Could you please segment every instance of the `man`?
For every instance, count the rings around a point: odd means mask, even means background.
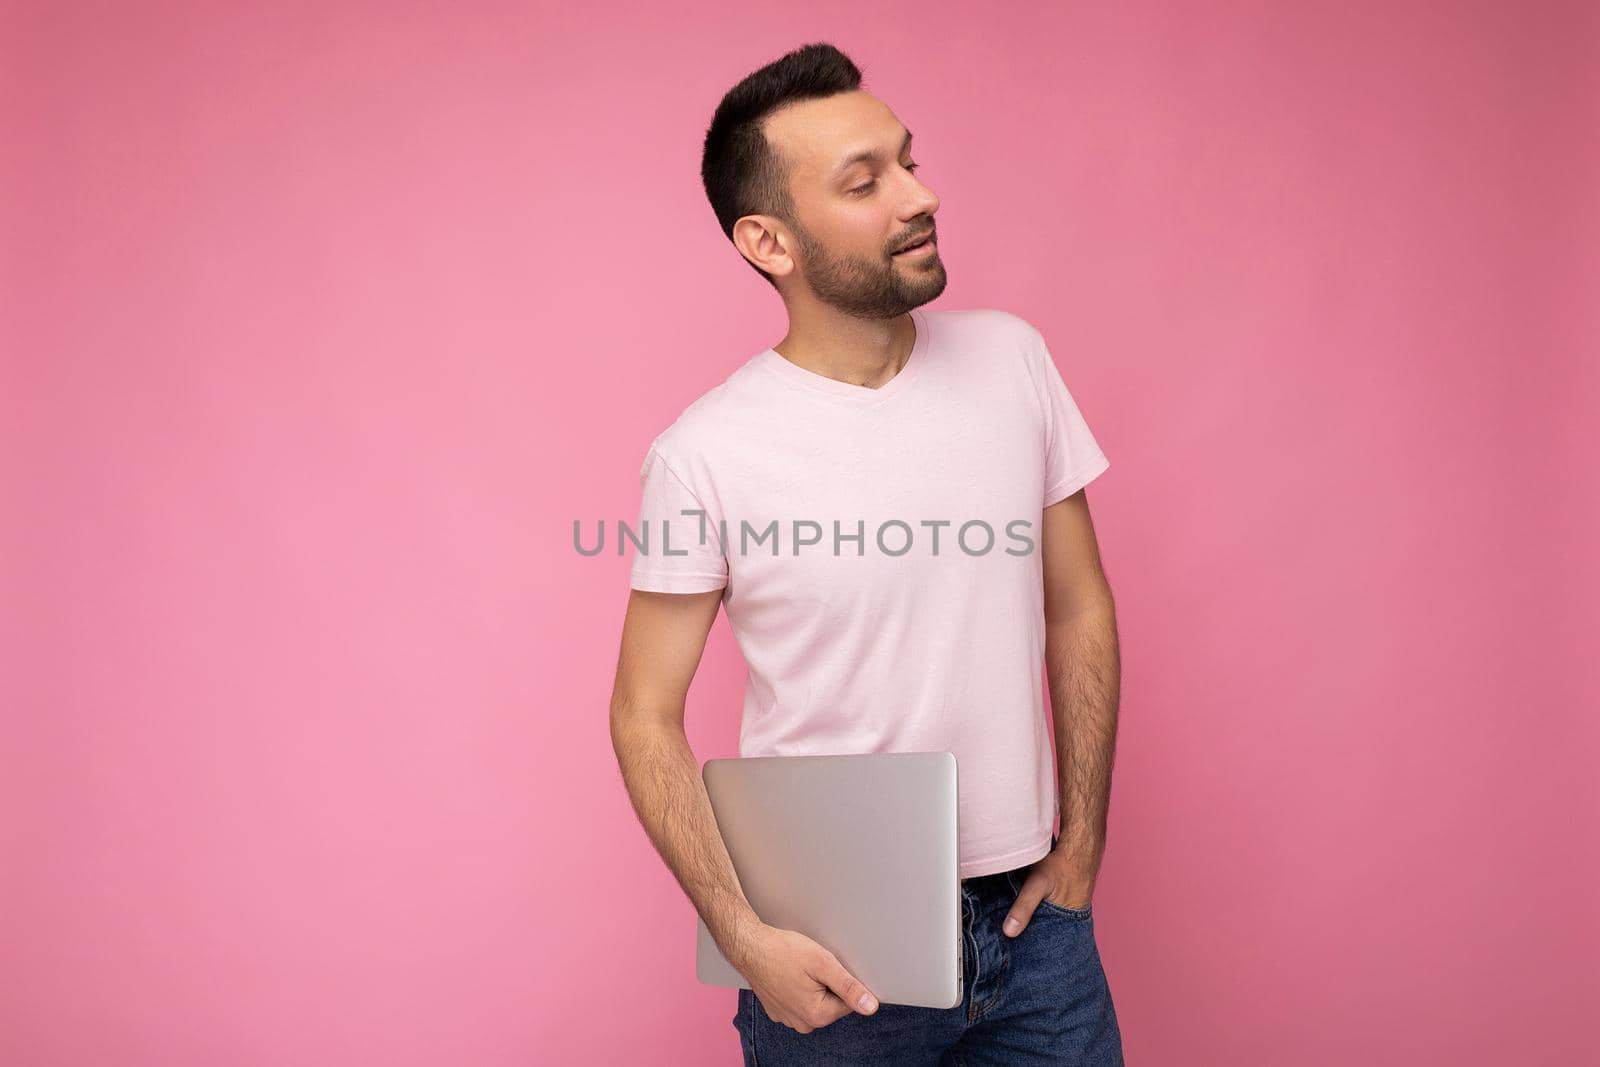
[[[1101,566],[1083,486],[1108,467],[1036,328],[1001,309],[925,311],[947,284],[933,220],[940,201],[917,175],[910,134],[883,103],[860,89],[861,71],[835,47],[813,43],[753,73],[723,98],[705,139],[702,176],[715,213],[736,249],[783,297],[790,331],[693,403],[650,444],[641,473],[643,508],[611,710],[612,743],[641,823],[730,962],[748,979],[734,1021],[748,1063],[1121,1064],[1120,1031],[1093,934],[1090,901],[1103,852],[1120,676],[1114,605]],[[957,755],[966,999],[948,1011],[881,1003],[827,949],[802,934],[762,924],[741,891],[683,730],[684,699],[720,604],[750,668],[739,743],[741,756],[949,750]],[[1053,715],[1042,708],[1040,660],[1046,662]]]

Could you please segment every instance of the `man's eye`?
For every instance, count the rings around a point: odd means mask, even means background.
[[[870,180],[864,184],[855,188],[850,191],[852,195],[859,195],[864,193],[875,185],[875,180]],[[913,161],[905,165],[905,169],[910,172],[915,172],[921,164]]]

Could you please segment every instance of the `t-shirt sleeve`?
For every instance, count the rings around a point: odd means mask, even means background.
[[[721,543],[719,518],[705,507],[698,496],[669,463],[653,442],[641,467],[641,502],[639,527],[633,532],[638,543],[628,542],[634,554],[631,572],[631,587],[640,590],[674,593],[699,593],[724,588],[728,581],[727,561]]]
[[[1041,389],[1045,431],[1045,471],[1042,506],[1048,507],[1079,491],[1109,467],[1109,463],[1069,391],[1041,335],[1030,326],[1033,355]]]

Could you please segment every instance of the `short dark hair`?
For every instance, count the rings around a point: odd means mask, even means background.
[[[719,104],[705,136],[701,172],[706,194],[725,234],[732,241],[735,221],[748,214],[768,214],[795,225],[793,200],[789,192],[790,163],[767,142],[762,128],[765,118],[786,104],[860,89],[863,71],[832,44],[818,42],[804,45],[753,72],[728,91]],[[776,279],[751,262],[750,266],[777,289]]]

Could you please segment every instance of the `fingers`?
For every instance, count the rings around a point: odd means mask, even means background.
[[[1037,898],[1032,901],[1025,901],[1019,896],[1018,900],[1013,905],[1003,925],[1004,933],[1011,937],[1016,937],[1026,928],[1037,905]]]
[[[1026,928],[1041,899],[1048,895],[1048,888],[1040,878],[1029,877],[1025,882],[1004,921],[1002,928],[1006,936],[1015,937]]]
[[[836,957],[828,953],[812,976],[826,987],[842,1002],[846,1010],[854,1010],[866,1015],[872,1014],[877,1010],[878,1002],[871,992],[856,978],[846,970]]]
[[[807,1034],[830,1025],[851,1012],[850,1007],[833,992],[825,987],[817,986],[813,994],[803,998],[802,1006],[795,1012],[776,1010],[763,999],[762,1005],[769,1017],[801,1034]]]

